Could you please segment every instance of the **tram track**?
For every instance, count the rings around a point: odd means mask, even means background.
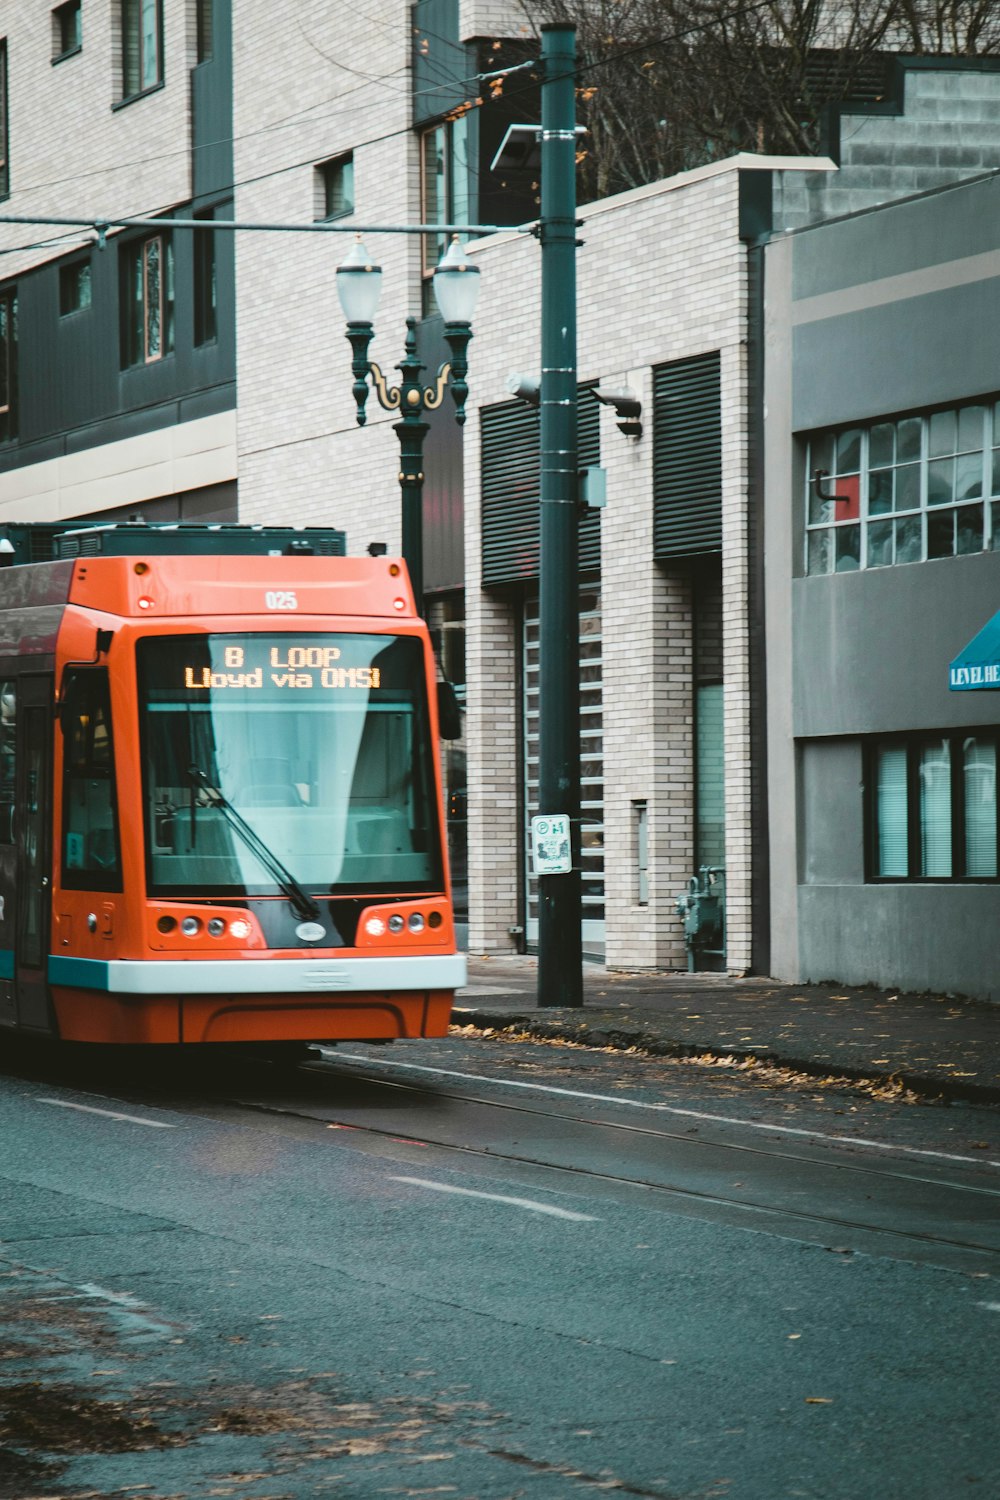
[[[627,1096],[619,1098],[537,1083],[538,1100],[503,1098],[503,1090],[527,1087],[522,1081],[335,1054],[291,1069],[251,1068],[236,1054],[221,1077],[167,1074],[75,1077],[76,1069],[58,1070],[62,1087],[117,1106],[126,1102],[238,1124],[269,1119],[299,1131],[337,1130],[339,1143],[383,1160],[451,1172],[529,1184],[536,1190],[720,1221],[822,1246],[939,1264],[980,1274],[1000,1274],[1000,1179],[985,1182],[983,1162],[958,1163],[946,1153],[920,1152],[920,1162],[900,1160],[906,1149],[797,1129],[792,1146],[778,1123],[741,1121]],[[901,1152],[891,1161],[874,1159],[866,1146]],[[666,1109],[685,1122],[670,1126],[661,1114]],[[28,1068],[38,1082],[51,1070]]]
[[[376,1151],[394,1154],[434,1151],[442,1168],[471,1162],[492,1175],[513,1171],[557,1192],[643,1195],[646,1203],[697,1217],[712,1217],[826,1245],[830,1249],[861,1250],[1000,1274],[1000,1188],[948,1171],[843,1159],[845,1152],[857,1149],[852,1142],[792,1149],[779,1142],[768,1145],[725,1138],[725,1132],[694,1127],[672,1130],[573,1111],[488,1097],[482,1092],[416,1084],[386,1077],[384,1071],[324,1060],[306,1065],[300,1076],[337,1079],[360,1092],[355,1102],[305,1103],[295,1098],[232,1098],[231,1104],[259,1115],[290,1118],[344,1131]],[[404,1094],[410,1099],[403,1117],[395,1101]]]

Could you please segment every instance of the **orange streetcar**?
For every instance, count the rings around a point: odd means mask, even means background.
[[[445,1035],[455,989],[465,983],[465,960],[456,950],[442,811],[434,657],[402,563],[387,557],[346,558],[342,533],[316,528],[126,524],[69,529],[9,525],[0,550],[0,805],[0,1026],[84,1043],[190,1043],[373,1040]]]

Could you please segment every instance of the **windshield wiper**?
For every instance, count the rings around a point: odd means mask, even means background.
[[[319,906],[302,887],[290,871],[199,766],[193,764],[188,767],[187,773],[193,783],[208,794],[210,805],[217,807],[254,855],[271,875],[287,896],[297,915],[303,920],[315,922],[322,916]]]

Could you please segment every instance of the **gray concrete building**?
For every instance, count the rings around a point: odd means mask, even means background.
[[[772,971],[777,975],[1000,997],[996,934],[1000,917],[996,779],[1000,720],[992,641],[973,657],[980,671],[951,674],[948,667],[995,616],[1000,600],[1000,387],[994,332],[1000,307],[1000,175],[996,173],[773,239],[765,250],[765,446],[766,614]]]

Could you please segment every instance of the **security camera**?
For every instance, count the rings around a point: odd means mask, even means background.
[[[619,430],[627,436],[641,437],[642,426],[639,420],[641,413],[641,402],[636,392],[629,386],[603,386],[595,389],[594,395],[601,403],[614,407]]]
[[[513,372],[507,376],[506,387],[509,393],[530,405],[537,406],[540,402],[540,395],[541,381],[538,375]]]

